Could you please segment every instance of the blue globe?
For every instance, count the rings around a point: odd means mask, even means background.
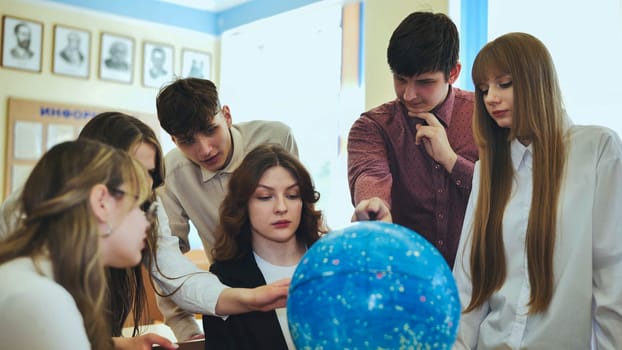
[[[325,235],[311,247],[303,257],[292,278],[287,305],[287,313],[290,331],[297,349],[352,349],[450,349],[455,340],[461,309],[457,289],[449,267],[435,247],[417,233],[399,225],[375,221],[354,223],[340,230],[333,231]]]

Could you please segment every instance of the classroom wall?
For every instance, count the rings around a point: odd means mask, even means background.
[[[186,48],[209,52],[212,56],[212,80],[219,84],[220,50],[220,37],[186,29],[114,15],[106,14],[59,3],[43,1],[3,0],[0,4],[0,14],[43,22],[42,72],[35,73],[0,67],[0,160],[0,169],[5,170],[6,156],[7,98],[16,97],[71,104],[99,106],[145,113],[155,114],[155,97],[158,89],[143,87],[142,82],[142,44],[144,40],[174,45],[174,68],[177,75],[181,70],[181,49]],[[386,61],[386,49],[391,33],[405,16],[416,10],[425,10],[448,13],[448,0],[417,0],[413,1],[393,0],[365,0],[363,8],[362,51],[362,69],[365,91],[365,110],[395,98],[391,74]],[[90,66],[88,79],[73,78],[52,73],[53,28],[56,23],[91,31]],[[134,59],[133,80],[131,84],[126,84],[100,80],[98,74],[100,36],[102,32],[131,36],[134,40]],[[174,147],[167,135],[161,131],[161,140],[165,150]],[[0,185],[5,183],[5,171],[0,171]],[[0,199],[7,195],[0,189]]]
[[[212,57],[212,79],[218,82],[220,42],[218,38],[204,33],[117,16],[99,13],[66,5],[39,1],[1,0],[0,5],[0,14],[43,22],[42,72],[38,73],[4,67],[0,67],[0,167],[0,188],[4,188],[5,176],[7,121],[7,101],[9,97],[15,97],[71,104],[108,107],[113,110],[118,109],[155,114],[155,97],[158,89],[142,86],[142,47],[144,39],[174,46],[174,68],[176,75],[181,73],[181,48],[209,52]],[[90,31],[91,37],[89,79],[68,77],[52,73],[53,30],[55,23]],[[100,80],[98,75],[100,34],[104,32],[129,36],[134,39],[134,59],[133,80],[131,84]],[[161,139],[165,145],[169,141],[168,137],[161,133]],[[4,198],[6,194],[0,192],[0,198]]]
[[[363,71],[365,83],[365,109],[367,110],[395,98],[391,73],[386,60],[386,51],[391,34],[400,22],[410,13],[416,11],[427,11],[448,13],[448,0],[417,0],[413,1],[395,0],[365,0],[364,6],[363,48]]]

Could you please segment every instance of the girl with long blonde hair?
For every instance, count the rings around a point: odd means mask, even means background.
[[[118,345],[111,337],[111,327],[107,313],[109,296],[105,267],[126,268],[140,264],[149,226],[154,214],[149,199],[151,191],[147,173],[139,162],[135,161],[125,152],[91,140],[80,140],[62,143],[51,148],[36,164],[26,182],[20,197],[21,216],[15,232],[7,236],[0,246],[0,279],[4,282],[0,293],[0,311],[3,316],[3,325],[0,329],[0,337],[3,347],[14,349],[111,349]],[[168,348],[174,348],[168,340],[160,337],[158,342]]]

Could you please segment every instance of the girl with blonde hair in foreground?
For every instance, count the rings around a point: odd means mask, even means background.
[[[133,159],[125,152],[88,139],[61,143],[53,147],[38,161],[27,180],[20,198],[23,215],[15,232],[7,237],[0,246],[0,279],[4,282],[0,293],[0,312],[3,316],[3,325],[0,329],[0,343],[8,349],[102,349],[123,348],[131,343],[118,344],[111,338],[111,327],[106,311],[109,298],[104,267],[124,268],[140,264],[150,222],[154,216],[150,200],[151,188],[147,173],[139,162]],[[151,334],[143,337],[145,349],[153,343],[172,349],[176,347],[164,338]]]

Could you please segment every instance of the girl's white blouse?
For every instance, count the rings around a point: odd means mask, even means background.
[[[617,134],[607,128],[594,126],[572,126],[569,130],[569,150],[566,173],[560,196],[554,257],[554,296],[547,312],[531,315],[527,314],[530,289],[525,246],[526,231],[532,193],[532,153],[530,147],[525,147],[515,140],[512,144],[512,159],[515,175],[511,197],[507,205],[503,221],[503,236],[507,270],[507,276],[504,284],[482,307],[461,316],[455,349],[590,349],[591,342],[596,349],[622,349],[622,144]],[[463,308],[470,303],[471,295],[470,264],[469,260],[474,209],[479,190],[479,163],[476,163],[471,194],[466,212],[454,273]]]

